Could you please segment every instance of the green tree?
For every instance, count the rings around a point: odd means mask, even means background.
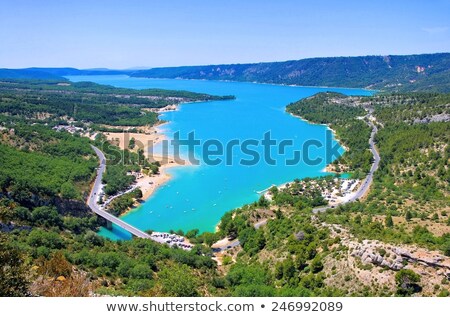
[[[199,234],[199,229],[191,229],[193,230],[189,230],[186,234],[185,236],[189,239],[194,238]]]
[[[202,236],[204,243],[210,247],[211,246],[217,241],[217,238],[215,234],[214,233],[206,232],[202,234]]]
[[[274,196],[278,193],[279,189],[278,191],[278,187],[274,186],[272,186],[269,190],[270,193]]]
[[[18,249],[9,245],[4,235],[0,233],[0,297],[17,296],[25,296],[27,293],[28,282],[26,273],[27,269],[24,263],[23,257]]]
[[[0,220],[1,220],[7,223],[13,219],[13,208],[12,204],[9,206],[4,206],[0,205]]]
[[[77,191],[72,183],[68,182],[66,182],[61,185],[61,189],[60,190],[62,198],[67,199],[74,199],[78,197]]]
[[[394,225],[392,217],[389,213],[386,217],[385,222],[386,227],[392,228]]]
[[[411,210],[407,210],[405,216],[406,221],[410,221],[412,219],[412,215],[410,211]]]
[[[129,260],[123,260],[116,270],[118,274],[122,277],[129,277],[134,264],[133,261]]]
[[[290,257],[283,262],[283,276],[286,281],[288,281],[295,276],[296,272],[296,271],[294,263]]]
[[[191,269],[187,265],[183,264],[184,265],[174,265],[169,267],[165,267],[158,275],[160,284],[161,283],[163,292],[168,296],[183,297],[195,297],[199,295],[197,290],[199,283],[197,279],[191,272]]]
[[[39,247],[43,246],[52,249],[60,249],[64,247],[64,242],[60,234],[53,232],[49,232],[39,229],[33,229],[30,233],[27,239],[27,243],[33,247]]]
[[[148,265],[144,264],[138,264],[133,268],[132,268],[130,273],[130,277],[136,279],[151,279],[153,275],[153,272]]]
[[[114,270],[118,267],[121,262],[121,258],[119,254],[111,251],[111,252],[102,253],[98,255],[98,262],[99,266],[109,268],[113,270]]]
[[[237,287],[233,293],[233,296],[242,297],[271,297],[275,295],[275,291],[276,291],[274,287],[265,285],[254,285],[250,284],[248,285],[241,285]]]
[[[313,273],[317,273],[323,270],[323,264],[321,260],[317,257],[311,261],[310,268]]]
[[[260,197],[258,201],[258,206],[263,207],[268,207],[270,204],[270,202],[266,199],[264,195],[260,196]]]
[[[129,149],[133,149],[135,147],[136,143],[134,137],[132,137],[129,141],[128,147]]]
[[[138,199],[142,199],[143,195],[142,190],[139,188],[135,189],[133,192],[134,198],[140,200]]]
[[[88,231],[84,236],[84,241],[88,244],[92,246],[103,246],[104,244],[104,238],[103,238],[94,232],[92,231]]]
[[[404,296],[408,296],[420,290],[420,286],[418,284],[420,281],[420,275],[409,269],[402,269],[396,273],[395,278],[396,283],[397,287],[397,293],[400,295]]]
[[[447,241],[443,246],[443,250],[445,255],[448,256],[450,256],[450,241]]]
[[[158,165],[154,164],[151,164],[150,167],[149,167],[153,175],[155,175],[159,173],[159,169]]]
[[[43,207],[38,207],[33,210],[31,216],[33,222],[38,225],[49,227],[58,226],[58,227],[62,225],[62,220],[56,209],[57,208],[52,207],[42,206]]]

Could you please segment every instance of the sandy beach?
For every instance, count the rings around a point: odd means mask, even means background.
[[[121,132],[107,132],[103,133],[106,137],[108,141],[122,149],[128,148],[130,140],[134,139],[136,144],[134,150],[136,150],[139,148],[143,148],[146,155],[149,148],[155,145],[163,140],[167,139],[166,135],[165,135],[158,130],[163,124],[152,127],[138,127],[139,130],[143,131],[143,133]]]
[[[141,133],[124,132],[114,133],[109,132],[103,133],[106,137],[108,141],[122,149],[128,148],[129,142],[133,137],[136,145],[131,151],[136,151],[140,148],[144,149],[144,154],[148,159],[149,147],[153,147],[157,144],[167,139],[166,135],[160,132],[160,127],[166,123],[163,123],[156,126],[150,127],[138,127],[138,131],[144,131]],[[142,200],[147,200],[156,190],[158,188],[168,181],[172,177],[168,171],[171,167],[191,165],[187,161],[183,163],[175,161],[173,157],[169,156],[165,157],[161,155],[156,155],[152,154],[151,160],[160,162],[159,174],[153,175],[143,175],[136,179],[136,184],[141,190],[143,195]]]
[[[139,179],[137,179],[137,185],[141,190],[143,195],[142,199],[147,200],[155,191],[158,188],[171,179],[170,171],[169,173],[168,168],[179,166],[185,166],[189,164],[183,165],[173,162],[161,166],[159,170],[159,174],[155,175],[150,175],[152,176],[145,175]]]

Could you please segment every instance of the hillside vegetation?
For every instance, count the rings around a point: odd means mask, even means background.
[[[0,114],[14,118],[24,118],[29,121],[34,120],[39,122],[66,121],[71,120],[79,122],[120,126],[135,126],[154,125],[158,120],[157,113],[148,110],[154,108],[159,108],[176,103],[196,101],[218,100],[234,98],[230,96],[222,97],[184,91],[179,91],[156,89],[135,90],[101,85],[89,82],[70,83],[72,82],[19,80],[13,81],[0,81]]]
[[[106,174],[104,178],[106,198],[128,189],[136,178],[128,172],[147,170],[157,174],[159,164],[146,160],[141,149],[136,152],[120,149],[107,143],[102,134],[92,131],[93,123],[106,123],[118,125],[154,124],[141,108],[160,107],[177,102],[226,98],[181,91],[117,89],[91,83],[75,83],[55,81],[8,81],[0,82],[0,296],[90,296],[96,293],[131,295],[141,294],[160,296],[189,296],[206,295],[206,290],[217,275],[215,262],[209,257],[203,255],[211,251],[199,246],[189,253],[145,240],[114,242],[99,237],[95,232],[105,223],[87,207],[86,200],[99,163],[91,144],[101,148],[107,158]],[[134,203],[133,198],[143,195],[134,189],[132,197],[124,196],[115,199],[107,209],[114,214],[120,214]],[[69,123],[80,129],[70,133],[64,130],[51,129],[55,125],[63,124],[67,128]],[[155,112],[147,112],[152,118],[157,119]]]
[[[449,117],[450,95],[431,93],[392,94],[369,97],[348,97],[333,93],[323,93],[289,105],[287,110],[314,122],[330,124],[348,150],[338,162],[341,169],[362,178],[371,164],[371,156],[367,154],[368,129],[360,118],[368,113],[379,130],[375,140],[382,159],[369,195],[360,201],[336,207],[319,214],[312,213],[313,208],[327,203],[316,185],[327,186],[335,177],[296,180],[282,188],[271,187],[272,201],[262,197],[256,202],[228,212],[223,216],[217,232],[176,232],[187,237],[196,246],[190,251],[167,247],[148,240],[110,241],[95,234],[102,222],[88,209],[85,202],[98,162],[90,144],[101,146],[104,140],[101,133],[93,140],[75,133],[53,131],[50,127],[64,116],[77,116],[69,107],[80,104],[70,98],[81,97],[98,107],[89,120],[102,116],[103,103],[109,101],[112,107],[133,107],[112,94],[79,92],[85,88],[47,89],[39,85],[55,85],[47,82],[0,90],[2,112],[0,122],[0,296],[89,296],[98,295],[121,296],[435,296],[449,296],[450,242],[450,182]],[[127,172],[157,169],[138,152],[122,151],[119,157],[117,147],[106,145],[103,149],[108,159],[105,183],[107,194],[112,195],[129,187],[135,178]],[[139,194],[131,192],[112,205],[108,211],[118,214]],[[214,242],[239,239],[239,245],[214,253]],[[112,88],[98,86],[98,91],[106,91]]]
[[[371,110],[379,129],[376,139],[381,158],[380,169],[376,172],[370,195],[361,201],[346,204],[316,215],[310,212],[313,207],[321,204],[322,195],[312,185],[319,180],[297,180],[282,189],[272,188],[272,202],[261,198],[259,202],[230,212],[223,217],[217,235],[240,239],[242,249],[225,251],[222,259],[233,294],[241,296],[310,296],[314,295],[343,296],[408,296],[413,294],[425,296],[449,296],[450,240],[450,165],[449,145],[450,131],[450,95],[422,94],[379,95],[372,97],[347,97],[332,93],[322,93],[288,106],[287,110],[316,122],[331,124],[337,131],[345,145],[347,135],[366,143],[369,136],[359,137],[360,132],[351,125],[362,112]],[[359,167],[361,152],[366,152],[366,147],[358,147],[358,141],[348,152],[357,154],[344,156],[342,163],[352,170]],[[268,222],[258,229],[254,226],[264,220]],[[412,284],[404,286],[405,279],[410,279]]]
[[[347,148],[346,152],[334,163],[334,170],[337,172],[351,172],[355,178],[360,178],[366,174],[369,170],[371,165],[372,155],[369,150],[368,140],[370,136],[371,128],[361,119],[366,113],[363,107],[354,104],[349,102],[353,98],[337,93],[323,93],[291,104],[287,106],[286,110],[294,115],[299,116],[309,121],[322,124],[328,124],[337,134],[338,138]]]

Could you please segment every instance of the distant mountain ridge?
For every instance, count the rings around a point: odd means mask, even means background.
[[[28,68],[31,70],[37,70],[58,76],[64,76],[87,75],[112,75],[125,74],[129,74],[130,72],[118,70],[114,70],[103,68],[86,69],[68,68]]]
[[[135,77],[196,79],[241,81],[306,86],[346,87],[376,89],[386,91],[421,91],[450,92],[450,53],[438,53],[434,54],[373,56],[312,58],[280,62],[270,62],[247,64],[230,64],[152,68],[147,70],[130,70],[89,69],[83,70],[72,68],[38,68],[16,69],[0,69],[0,78],[29,79],[48,79],[65,80],[63,76],[80,75],[115,75],[122,74]]]
[[[132,73],[128,71],[113,70],[105,69],[90,69],[82,70],[74,68],[66,67],[68,68],[40,68],[34,67],[32,68],[16,69],[12,69],[0,68],[0,79],[31,79],[54,80],[68,80],[63,76],[86,75],[111,75],[128,74]]]
[[[30,68],[26,69],[10,69],[0,68],[0,79],[37,79],[48,80],[52,79],[57,80],[65,80],[63,77],[44,71],[37,69]]]
[[[391,55],[387,56],[338,57],[320,58],[313,58],[281,62],[269,62],[253,64],[242,64],[220,65],[174,67],[156,68],[134,72],[131,76],[140,77],[167,78],[199,79],[244,81],[292,85],[311,86],[347,87],[378,89],[392,91],[431,91],[450,92],[450,53],[429,54],[396,56]]]

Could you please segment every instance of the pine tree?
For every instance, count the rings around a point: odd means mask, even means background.
[[[394,225],[392,217],[389,213],[386,217],[385,222],[386,227],[392,228]]]
[[[27,269],[25,265],[25,262],[21,253],[17,248],[10,245],[4,235],[0,234],[0,297],[21,296],[25,296],[27,293],[28,284],[27,277]]]
[[[407,209],[405,216],[406,221],[410,221],[412,219],[412,215],[410,211],[408,210]]]

